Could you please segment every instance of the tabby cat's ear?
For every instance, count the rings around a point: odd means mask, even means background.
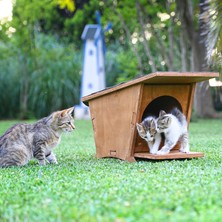
[[[160,117],[166,114],[167,113],[163,110],[160,110],[159,114],[159,118]]]
[[[62,110],[60,113],[60,116],[63,117],[67,114],[67,109],[64,109],[66,110]]]
[[[63,117],[67,115],[67,114],[72,116],[73,118],[74,116],[74,107],[73,107],[60,111],[60,116]]]
[[[67,110],[68,114],[72,116],[74,119],[75,114],[74,116],[75,111],[75,107],[72,107]]]
[[[57,111],[53,113],[52,116],[53,120],[57,119],[61,116],[62,112],[63,111]]]

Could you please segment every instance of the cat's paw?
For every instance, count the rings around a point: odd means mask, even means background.
[[[57,159],[55,155],[56,154],[51,153],[50,155],[46,157],[50,164],[58,164]]]
[[[150,151],[150,154],[157,154],[157,151]]]
[[[158,150],[156,154],[158,155],[162,155],[170,153],[168,152],[170,151],[160,150],[159,151]]]
[[[57,160],[56,160],[50,163],[57,164],[58,164]]]
[[[178,150],[183,153],[185,153],[189,154],[191,152],[188,150],[182,149]]]
[[[39,161],[39,165],[43,166],[46,165],[46,161],[44,160],[39,160],[38,163]]]
[[[57,160],[56,159],[52,159],[48,161],[50,162],[48,163],[53,164],[58,164]]]

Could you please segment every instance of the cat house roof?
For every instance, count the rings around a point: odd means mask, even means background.
[[[207,80],[211,78],[219,77],[219,73],[211,72],[157,72],[149,74],[148,74],[130,81],[122,83],[106,89],[89,95],[82,98],[83,103],[87,105],[89,101],[105,95],[134,85],[144,83],[144,84],[155,85],[155,84],[162,85],[167,85],[171,84],[175,85],[186,84],[190,84],[199,82]]]

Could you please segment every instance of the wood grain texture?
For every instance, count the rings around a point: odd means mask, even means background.
[[[136,129],[136,123],[140,122],[148,115],[153,115],[158,116],[158,114],[161,109],[169,112],[175,107],[179,108],[185,115],[189,125],[192,111],[192,107],[196,82],[207,80],[211,78],[218,77],[219,73],[211,73],[205,72],[197,73],[163,72],[156,72],[104,90],[82,98],[83,102],[90,107],[90,110],[94,133],[94,137],[96,146],[96,154],[97,158],[108,157],[112,157],[117,158],[131,162],[135,161],[135,158],[156,159],[181,159],[203,157],[203,153],[193,152],[188,154],[180,153],[178,150],[180,144],[177,144],[169,154],[165,155],[155,155],[149,154],[149,149],[147,143],[142,139],[139,136]],[[163,145],[163,140],[160,147],[160,149]]]
[[[144,116],[151,115],[158,116],[160,110],[164,110],[169,113],[174,107],[178,107],[183,112],[187,119],[188,124],[190,120],[190,115],[191,113],[190,108],[192,111],[192,101],[191,97],[194,90],[195,85],[193,84],[175,85],[169,84],[163,85],[155,85],[145,84],[143,88],[142,97],[140,108],[138,112],[139,115],[138,122],[142,122]],[[148,146],[145,140],[140,137],[138,132],[135,137],[134,144],[134,152],[139,152],[148,151]],[[179,149],[178,145],[173,149]]]
[[[89,95],[82,98],[83,104],[84,102],[87,106],[89,100],[105,95],[112,92],[140,83],[153,84],[180,84],[195,83],[207,80],[211,78],[219,77],[219,73],[207,72],[155,72],[157,73],[152,73],[121,84],[114,86],[98,92]]]
[[[140,91],[141,85],[136,85],[131,87],[115,92],[109,94],[92,101],[89,103],[94,132],[94,136],[96,145],[96,155],[98,158],[105,157],[114,157],[119,158],[124,160],[130,156],[132,156],[131,149],[134,136],[137,113],[139,101]]]
[[[159,155],[142,152],[140,153],[135,153],[134,156],[136,158],[148,159],[155,160],[161,160],[178,159],[186,159],[197,158],[204,157],[204,154],[200,152],[194,152],[186,153],[182,153],[176,150],[174,150],[167,154],[163,155]]]

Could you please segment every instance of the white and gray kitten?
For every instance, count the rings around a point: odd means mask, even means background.
[[[179,151],[185,153],[189,153],[189,148],[188,133],[186,117],[184,115],[178,108],[174,108],[170,113],[166,113],[165,111],[161,110],[157,121],[157,132],[160,133],[164,133],[165,138],[165,142],[163,147],[156,153],[159,154],[166,154],[170,152],[170,151],[177,143],[179,141],[181,145]]]
[[[136,127],[137,125],[137,130],[141,138],[145,140],[148,144],[150,153],[152,154],[156,154],[159,148],[161,141],[161,137],[160,133],[157,133],[156,126],[156,118],[152,116],[147,116],[139,125],[137,122]]]

